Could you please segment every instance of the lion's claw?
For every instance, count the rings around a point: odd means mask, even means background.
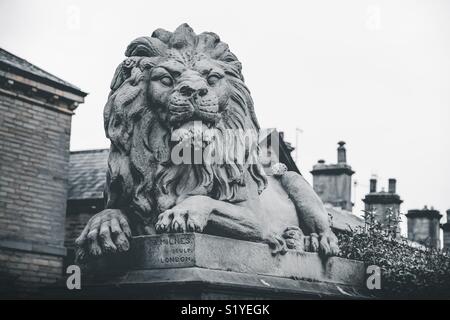
[[[312,233],[309,235],[310,239],[310,246],[309,251],[312,252],[318,252],[319,250],[319,238],[317,234],[316,233]]]
[[[338,240],[337,239],[335,235],[331,232],[324,232],[319,235],[319,253],[324,256],[328,257],[329,256],[335,256],[339,254]]]
[[[204,224],[198,221],[195,214],[189,210],[183,209],[172,208],[165,211],[158,216],[158,220],[155,226],[157,233],[171,232],[175,233],[194,232],[202,232],[204,228]]]
[[[186,211],[181,211],[173,210],[173,219],[171,225],[170,231],[178,233],[182,233],[186,232],[186,217],[189,213]]]
[[[173,215],[173,210],[171,210],[169,209],[162,213],[158,216],[158,220],[155,226],[156,231],[159,233],[168,232],[170,229],[174,214]]]
[[[81,262],[91,256],[99,256],[106,253],[121,252],[127,251],[130,247],[128,239],[131,237],[131,230],[125,215],[118,209],[105,209],[105,210],[93,216],[88,222],[82,233],[75,241],[77,246],[76,259]]]

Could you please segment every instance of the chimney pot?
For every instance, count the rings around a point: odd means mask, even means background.
[[[338,144],[339,146],[337,150],[338,150],[338,163],[346,163],[346,151],[345,146],[344,148],[345,142],[343,141],[339,141]]]
[[[370,179],[370,193],[375,193],[377,188],[377,180],[375,179]]]
[[[388,192],[391,193],[396,193],[396,179],[391,178],[391,179],[388,180]]]

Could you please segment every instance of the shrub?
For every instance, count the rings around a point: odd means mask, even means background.
[[[381,290],[374,290],[374,294],[384,298],[450,298],[450,256],[448,252],[430,248],[413,247],[409,241],[397,235],[398,230],[396,226],[397,220],[393,219],[393,225],[382,226],[375,220],[373,212],[366,212],[365,226],[349,232],[343,232],[338,235],[341,251],[340,255],[345,258],[363,261],[366,266],[375,265],[381,268]]]

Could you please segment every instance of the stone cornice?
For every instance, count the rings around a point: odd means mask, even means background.
[[[52,110],[70,115],[74,115],[74,112],[68,109],[64,108],[58,107],[58,105],[52,104],[27,96],[23,94],[4,89],[0,88],[0,94],[2,94],[13,98],[18,99],[31,104],[36,105]]]
[[[370,193],[366,195],[364,199],[361,200],[366,204],[400,204],[404,201],[400,199],[400,196],[394,193],[380,192],[376,193]]]
[[[74,93],[74,89],[65,88],[58,84],[54,84],[54,86],[50,83],[42,81],[42,82],[34,77],[27,78],[25,74],[23,75],[16,73],[12,73],[11,70],[3,70],[0,63],[0,88],[18,96],[36,100],[44,104],[55,105],[67,111],[71,112],[77,108],[79,104],[84,102],[84,97],[88,94],[83,92]]]
[[[309,172],[314,176],[321,175],[338,175],[343,174],[352,175],[355,173],[351,168],[351,166],[344,164],[316,164],[318,165],[314,165],[313,170]]]
[[[438,212],[440,211],[429,209],[423,209],[421,210],[408,210],[408,212],[405,216],[409,218],[437,218],[439,219],[443,216]]]
[[[19,68],[11,64],[0,61],[0,70],[7,73],[16,75],[18,77],[31,81],[65,92],[73,94],[74,96],[83,97],[87,96],[87,93],[82,91],[76,87],[69,84],[61,80],[57,82],[48,77],[44,77],[28,71],[22,68]]]

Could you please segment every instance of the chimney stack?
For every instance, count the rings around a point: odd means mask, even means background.
[[[338,163],[346,163],[346,151],[345,146],[344,148],[345,142],[343,141],[339,141],[338,144],[339,146],[337,150],[338,150]]]
[[[345,142],[340,141],[337,149],[338,159],[338,163],[330,163],[326,164],[324,160],[320,159],[313,167],[311,173],[313,176],[313,187],[316,192],[324,203],[328,203],[335,207],[340,207],[341,209],[351,211],[353,206],[351,199],[351,177],[354,173],[350,165],[346,163],[346,155]]]
[[[377,180],[373,178],[371,179],[370,180],[370,193],[375,193],[377,188]]]
[[[388,181],[388,192],[391,193],[396,193],[396,179],[390,178]]]
[[[422,244],[426,246],[432,247],[440,249],[440,220],[442,216],[439,212],[431,207],[429,210],[428,207],[424,207],[424,209],[420,210],[408,210],[408,213],[406,215],[407,219],[408,235],[408,239]],[[444,232],[444,244],[445,242],[445,234]]]

